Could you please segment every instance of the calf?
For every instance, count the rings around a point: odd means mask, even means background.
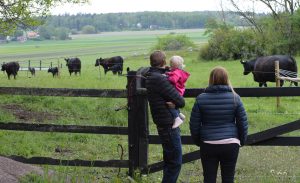
[[[33,67],[29,67],[28,69],[33,77],[34,75],[35,77],[35,68]]]
[[[104,69],[105,74],[109,71],[115,71],[112,73],[116,74],[117,72],[120,76],[122,74],[123,68],[123,58],[120,56],[114,56],[116,57],[107,58],[103,58],[105,59],[101,58],[97,59],[96,60],[95,66],[97,66],[101,65]]]
[[[112,71],[114,75],[118,73],[118,75],[121,75],[122,73],[122,66],[118,64],[116,65],[114,65],[107,70],[111,70]]]
[[[54,79],[54,76],[58,76],[58,67],[53,67],[48,69],[48,73],[52,73]]]
[[[10,63],[6,63],[1,66],[1,70],[4,71],[6,71],[8,78],[9,80],[10,78],[10,76],[13,75],[15,80],[16,78],[17,72],[18,72],[20,67],[18,62],[8,62]]]

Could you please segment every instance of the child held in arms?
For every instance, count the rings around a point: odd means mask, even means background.
[[[179,93],[182,97],[184,95],[185,89],[185,84],[190,75],[189,73],[183,70],[183,68],[186,66],[182,63],[184,63],[184,59],[180,56],[172,56],[170,59],[170,71],[165,73],[167,77],[170,82],[175,88]],[[172,128],[176,128],[180,126],[184,121],[185,117],[186,116],[181,113],[180,113],[179,109],[170,107],[169,109],[172,114],[172,115],[174,118],[174,123],[172,127]],[[167,102],[167,104],[170,104],[172,102]]]

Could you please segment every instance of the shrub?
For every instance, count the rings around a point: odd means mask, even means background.
[[[82,28],[82,33],[85,34],[95,34],[96,32],[96,28],[93,26],[91,25],[87,25]]]
[[[244,57],[250,57],[254,55],[263,55],[264,46],[263,42],[260,38],[256,37],[254,33],[249,29],[236,29],[232,28],[228,29],[220,28],[214,30],[211,34],[207,45],[206,45],[200,49],[199,58],[206,60],[220,59],[223,60],[234,59],[234,60],[243,58]]]
[[[189,47],[193,47],[196,45],[185,35],[178,35],[170,34],[168,35],[163,37],[159,37],[156,45],[154,48],[154,49],[159,50],[169,51],[174,50],[178,50],[183,49]]]

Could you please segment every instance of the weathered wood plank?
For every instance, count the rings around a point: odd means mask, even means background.
[[[251,144],[249,145],[258,146],[300,146],[300,137],[275,137],[264,141],[253,143],[255,144]]]
[[[262,145],[264,144],[259,142],[261,142],[271,139],[280,135],[294,131],[300,129],[300,120],[296,120],[296,121],[285,124],[269,129],[259,132],[249,135],[248,136],[247,143],[246,141],[245,145],[254,145],[259,143]],[[149,138],[149,144],[161,144],[160,141],[159,137],[156,135],[150,135]],[[192,138],[189,136],[181,136],[182,142],[182,144],[189,145],[194,144]],[[280,146],[284,144],[280,143],[277,145]],[[289,143],[287,142],[286,142],[287,144]]]
[[[272,137],[269,139],[262,140],[253,142],[251,141],[247,141],[245,145],[247,146],[249,145],[254,146],[258,145],[256,146],[300,146],[300,137],[285,137],[279,136],[281,137]],[[181,136],[183,146],[184,145],[194,145],[193,140],[191,136]],[[159,136],[155,135],[150,135],[149,138],[149,144],[161,144],[160,141]],[[253,135],[255,135],[254,133]]]
[[[88,126],[68,125],[63,125],[43,124],[37,124],[17,123],[6,123],[0,122],[0,129],[4,130],[25,131],[49,132],[58,132],[79,133],[100,134],[109,134],[124,135],[128,135],[128,128],[126,127],[122,127],[102,126]]]
[[[283,87],[279,88],[273,87],[269,87],[267,88],[234,88],[235,91],[242,97],[266,97],[285,96],[300,96],[300,87]],[[202,88],[196,89],[189,88],[191,89],[187,89],[184,95],[184,97],[192,98],[195,97],[204,92],[205,89]]]
[[[126,90],[122,90],[104,89],[82,89],[52,88],[35,88],[15,87],[0,87],[0,94],[17,95],[22,95],[43,96],[53,96],[74,97],[92,97],[113,98],[127,98],[127,94]]]
[[[200,150],[196,150],[198,151],[191,152],[183,155],[182,158],[182,162],[183,164],[186,163],[196,160],[200,159]],[[144,174],[154,173],[159,171],[163,170],[163,165],[164,165],[163,161],[149,165],[147,169],[143,169],[142,172]]]
[[[109,167],[124,168],[128,168],[129,164],[129,161],[127,160],[113,160],[103,161],[97,160],[93,161],[81,160],[77,159],[73,160],[67,160],[55,159],[47,157],[35,157],[27,158],[20,156],[9,156],[6,158],[9,158],[19,162],[30,164],[38,164],[43,165],[41,164],[52,165],[57,165],[62,166],[60,165],[67,166],[77,166],[96,167]]]
[[[247,140],[246,144],[253,144],[267,140],[280,135],[294,131],[300,129],[300,120],[298,120],[293,122],[292,122],[282,125],[272,128],[266,130],[253,134],[249,135]]]
[[[36,88],[14,87],[0,87],[0,94],[19,95],[24,95],[47,96],[54,96],[77,97],[93,97],[114,98],[126,98],[127,94],[126,90],[99,89],[77,89],[55,88]],[[237,93],[242,97],[264,97],[285,96],[300,96],[300,87],[284,87],[280,88],[272,87],[267,88],[234,88]],[[188,98],[193,98],[204,92],[205,88],[199,88],[195,89],[189,88],[191,89],[187,89],[184,96]],[[139,89],[137,94],[146,95],[146,90],[144,89]]]

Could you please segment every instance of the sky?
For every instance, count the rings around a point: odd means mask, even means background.
[[[228,4],[225,0],[90,0],[90,3],[85,5],[68,5],[56,7],[51,10],[51,13],[55,15],[64,14],[71,14],[71,15],[79,13],[89,13],[93,14],[94,13],[98,14],[103,13],[107,13],[130,12],[155,11],[165,11],[169,12],[180,11],[190,11],[221,10],[221,1],[223,1],[223,6],[224,10],[229,9]]]

